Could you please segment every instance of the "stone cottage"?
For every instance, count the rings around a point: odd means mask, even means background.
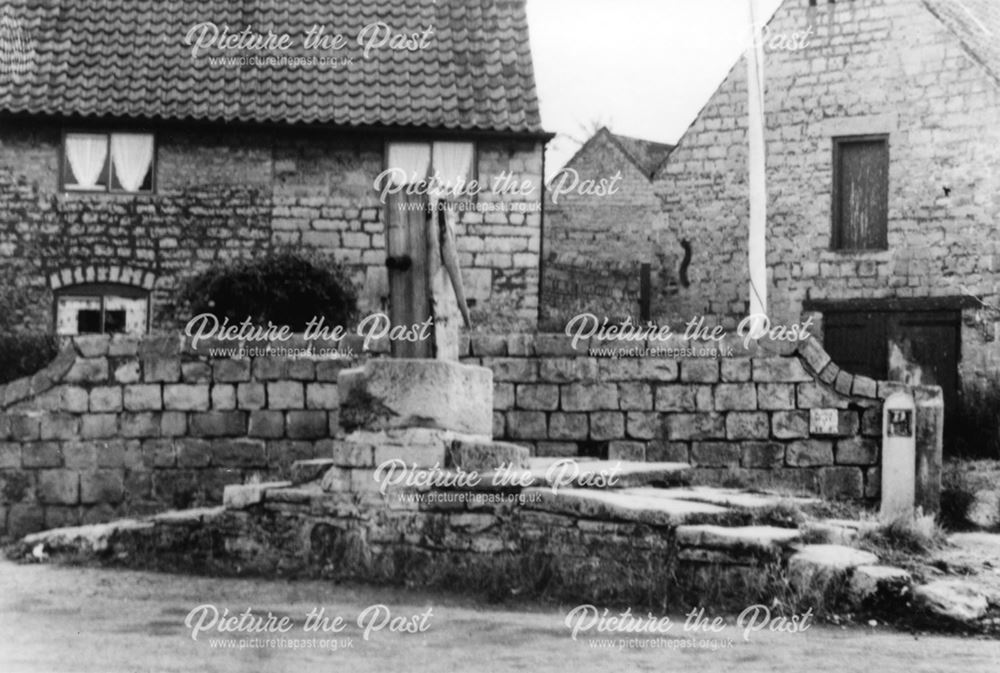
[[[546,194],[542,316],[546,326],[561,330],[567,319],[583,309],[610,315],[640,315],[642,264],[650,264],[652,283],[663,290],[676,283],[676,265],[684,257],[680,249],[665,249],[662,244],[667,226],[652,180],[672,149],[672,145],[612,133],[601,127],[551,179]],[[592,181],[595,189],[582,187]]]
[[[543,147],[549,136],[541,127],[523,0],[352,3],[188,2],[68,0],[40,3],[17,0],[5,3],[0,96],[0,273],[31,299],[19,321],[27,329],[65,335],[105,331],[137,334],[176,328],[175,290],[185,278],[210,266],[288,245],[326,252],[348,266],[366,310],[382,310],[387,296],[386,256],[407,252],[387,250],[387,229],[400,214],[382,194],[390,180],[383,175],[391,155],[407,157],[407,183],[438,176],[446,165],[455,169],[455,178],[488,186],[470,197],[455,232],[467,293],[477,317],[502,316],[506,322],[533,328],[538,310]]]
[[[788,322],[812,315],[833,359],[856,374],[942,386],[947,410],[945,453],[997,451],[997,410],[1000,399],[1000,349],[995,338],[1000,304],[1000,199],[1000,11],[989,0],[785,0],[765,29],[765,100],[768,197],[767,256],[770,311],[775,321]],[[673,314],[680,319],[703,313],[730,324],[747,312],[747,79],[744,61],[734,67],[679,142],[655,180],[674,236],[691,241],[690,284],[670,300]]]

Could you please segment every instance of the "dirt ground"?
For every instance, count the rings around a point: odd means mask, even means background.
[[[994,673],[1000,669],[1000,641],[906,634],[879,627],[840,628],[818,624],[801,633],[756,632],[745,642],[742,631],[730,623],[720,633],[684,632],[679,621],[667,636],[638,636],[642,641],[623,644],[615,634],[582,634],[575,641],[564,622],[566,611],[553,607],[483,607],[466,598],[374,587],[333,585],[329,583],[210,578],[44,565],[18,565],[2,560],[0,572],[0,672],[79,673],[202,671],[210,672],[345,671],[412,672],[541,671],[700,671],[838,671]],[[292,619],[292,629],[284,635],[219,633],[209,627],[194,640],[184,620],[195,607],[207,604],[239,614],[250,607],[255,615],[274,614]],[[416,633],[372,630],[367,641],[356,620],[370,605],[385,604],[399,627],[411,627]],[[324,617],[343,616],[345,630],[334,634],[305,634],[303,620],[313,608],[325,608]],[[283,647],[251,647],[254,639],[284,637]],[[288,647],[292,643],[330,643],[326,649]],[[206,627],[212,614],[208,607],[204,612]],[[612,647],[596,646],[611,637]]]

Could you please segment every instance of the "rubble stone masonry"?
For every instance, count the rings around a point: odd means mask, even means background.
[[[337,374],[359,359],[321,360],[274,357],[227,358],[192,352],[177,335],[145,338],[90,336],[71,339],[59,356],[42,371],[0,387],[0,534],[15,536],[31,531],[218,502],[226,484],[285,479],[293,461],[332,455],[332,439],[341,436]],[[601,344],[579,344],[575,350],[563,334],[476,336],[466,343],[464,361],[490,367],[494,380],[494,437],[526,446],[537,456],[597,456],[620,460],[690,462],[702,482],[787,486],[832,497],[877,498],[882,398],[903,386],[849,375],[834,364],[815,340],[735,352],[734,357],[599,358],[586,350]],[[821,435],[810,431],[810,409],[835,410],[838,429]]]
[[[1000,82],[921,0],[852,0],[845,2],[786,0],[768,25],[771,35],[790,35],[812,29],[803,50],[767,50],[765,107],[768,193],[768,279],[771,314],[777,322],[800,320],[805,300],[885,299],[957,296],[972,293],[993,307],[1000,306],[1000,239],[996,234],[1000,206]],[[691,284],[670,301],[676,319],[708,314],[725,323],[740,319],[747,311],[747,82],[745,61],[736,64],[677,145],[655,182],[675,237],[692,241]],[[889,140],[888,250],[867,252],[830,250],[833,137],[887,133]],[[960,386],[966,405],[983,405],[995,417],[1000,356],[996,333],[998,312],[981,306],[963,311]]]
[[[153,331],[173,329],[182,317],[176,315],[174,291],[182,280],[206,268],[232,259],[250,258],[283,243],[331,254],[347,266],[359,290],[363,310],[381,310],[388,290],[385,275],[385,210],[372,183],[383,168],[384,143],[392,138],[374,134],[348,134],[322,130],[300,131],[267,127],[216,127],[205,125],[170,125],[156,128],[155,193],[144,195],[62,193],[60,187],[61,131],[79,127],[36,120],[6,119],[0,127],[0,265],[12,275],[30,298],[30,307],[20,319],[25,328],[52,332],[53,282],[62,274],[96,278],[96,270],[129,269],[151,279]],[[526,181],[534,187],[529,195],[481,193],[479,211],[462,213],[456,240],[468,290],[480,324],[502,317],[506,326],[533,327],[537,318],[541,229],[541,142],[491,139],[477,141],[477,176],[487,183],[504,172],[517,184]],[[100,130],[120,130],[111,121]]]

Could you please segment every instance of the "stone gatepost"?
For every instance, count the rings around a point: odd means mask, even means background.
[[[913,394],[898,391],[884,401],[881,474],[882,478],[880,517],[885,521],[903,517],[912,517],[917,510],[927,513],[937,513],[940,508],[940,500],[943,442],[944,407],[942,389],[937,386],[918,386],[911,389]]]
[[[944,414],[943,390],[937,386],[919,386],[914,389],[914,399],[916,406],[916,473],[915,504],[926,513],[937,513],[940,509],[940,498],[942,479]]]

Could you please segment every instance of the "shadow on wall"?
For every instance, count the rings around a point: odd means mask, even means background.
[[[677,260],[670,256],[660,256],[650,264],[648,284],[644,292],[643,262],[603,260],[565,253],[549,256],[544,269],[539,331],[561,332],[573,317],[582,313],[591,313],[615,322],[630,318],[634,322],[645,323],[644,312],[652,318],[657,318],[650,311],[654,301],[666,296],[676,295],[678,291]]]

